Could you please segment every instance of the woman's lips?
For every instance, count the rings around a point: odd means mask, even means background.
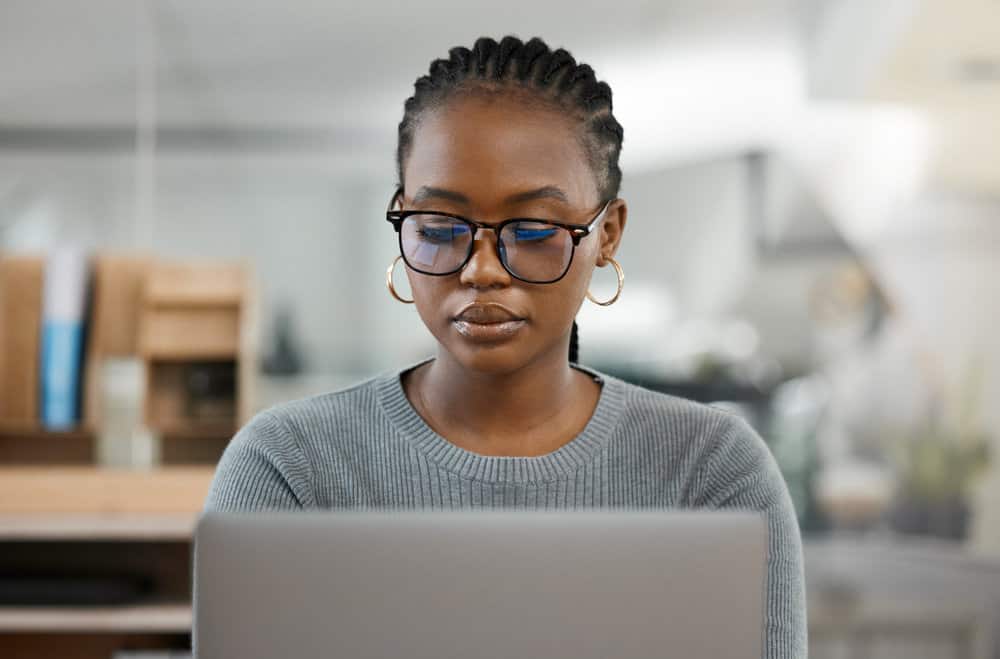
[[[465,337],[473,340],[486,342],[502,340],[513,337],[527,322],[522,319],[508,320],[500,322],[484,323],[474,322],[457,317],[453,322],[457,331]]]
[[[487,342],[504,340],[513,336],[526,324],[526,320],[521,317],[511,309],[497,302],[484,302],[480,301],[467,304],[452,320],[458,332],[467,338],[476,341]]]
[[[474,323],[483,324],[488,324],[519,320],[523,320],[520,316],[512,310],[501,304],[493,302],[487,303],[480,303],[474,302],[465,306],[455,317],[456,320],[462,320]]]

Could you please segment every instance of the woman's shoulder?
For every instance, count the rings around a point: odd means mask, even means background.
[[[649,460],[659,455],[663,461],[661,467],[687,483],[687,493],[693,502],[722,503],[733,492],[729,487],[736,484],[745,485],[757,479],[777,484],[781,479],[773,454],[762,437],[744,417],[729,409],[654,390],[635,383],[619,380],[623,402],[618,428],[628,445],[634,446]],[[610,377],[598,371],[604,377]]]
[[[661,430],[670,437],[689,438],[693,435],[716,437],[729,433],[754,432],[743,418],[729,409],[713,404],[700,402],[676,395],[649,388],[639,383],[626,380],[597,369],[589,368],[587,370],[609,382],[621,393],[621,412],[627,424],[641,432]]]
[[[329,437],[337,430],[347,430],[353,425],[370,426],[372,417],[378,414],[378,388],[385,380],[386,374],[381,373],[332,390],[274,403],[258,411],[245,426],[251,429],[257,426],[278,426],[287,433],[296,435],[300,442],[308,442],[318,436]]]
[[[373,376],[354,384],[330,391],[274,404],[259,410],[239,429],[227,446],[219,462],[205,509],[242,509],[311,507],[319,501],[315,484],[318,478],[351,455],[373,435],[374,389],[380,381],[380,376]]]
[[[269,428],[281,434],[284,441],[293,443],[312,458],[317,458],[317,451],[326,455],[332,450],[366,451],[371,449],[374,439],[384,439],[393,432],[393,422],[400,414],[399,410],[407,404],[400,379],[403,372],[423,362],[426,358],[421,361],[359,377],[356,381],[338,388],[273,404],[262,409],[249,421],[241,432],[255,436],[256,430]]]

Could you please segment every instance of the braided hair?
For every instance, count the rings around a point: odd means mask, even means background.
[[[416,79],[414,94],[404,103],[404,116],[399,124],[396,159],[398,182],[402,188],[404,164],[412,146],[414,132],[425,112],[441,107],[451,100],[464,95],[488,95],[500,93],[515,93],[525,100],[555,110],[577,122],[581,129],[578,133],[581,145],[596,179],[598,191],[603,201],[618,195],[622,175],[618,164],[624,130],[612,114],[612,92],[608,84],[597,80],[593,69],[587,64],[578,63],[570,53],[561,48],[553,50],[542,40],[536,37],[524,42],[513,36],[505,36],[499,42],[487,37],[478,38],[471,49],[461,46],[450,49],[447,59],[435,59],[430,65],[428,73]],[[578,362],[578,327],[574,319],[570,337],[569,362]]]

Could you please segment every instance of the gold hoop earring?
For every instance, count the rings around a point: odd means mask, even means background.
[[[618,287],[614,296],[606,301],[602,302],[595,299],[588,290],[586,295],[589,300],[598,305],[603,306],[608,306],[614,303],[619,297],[623,289],[624,281],[624,273],[622,268],[618,262],[612,257],[607,257],[615,269],[618,281]]]
[[[402,259],[401,254],[395,258],[386,271],[386,285],[391,295],[397,300],[403,303],[411,304],[415,301],[411,299],[408,300],[400,296],[396,291],[393,284],[393,272],[396,264]]]

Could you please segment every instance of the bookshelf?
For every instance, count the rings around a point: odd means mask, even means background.
[[[0,638],[0,658],[52,656],[79,659],[106,658],[123,649],[190,650],[192,535],[219,457],[233,435],[251,414],[256,335],[255,296],[249,263],[170,261],[139,253],[98,253],[89,259],[89,287],[78,424],[63,431],[46,428],[41,421],[41,331],[46,260],[43,255],[0,256]],[[159,439],[160,457],[154,468],[113,468],[99,465],[98,437],[130,438],[135,420]],[[131,359],[130,378],[101,381],[107,359]],[[130,415],[120,416],[120,405],[107,383],[126,383]]]
[[[194,526],[211,482],[212,466],[164,467],[149,470],[111,469],[92,466],[0,467],[0,574],[85,575],[90,578],[127,576],[147,584],[142,597],[123,604],[48,604],[16,605],[0,603],[0,657],[70,656],[85,659],[110,656],[117,649],[136,648],[189,650],[192,613],[190,601],[191,543]]]
[[[142,421],[159,439],[163,464],[215,464],[230,439],[251,414],[256,354],[256,300],[251,267],[247,261],[172,261],[131,253],[100,253],[89,259],[89,304],[86,308],[86,340],[80,378],[82,397],[78,426],[65,430],[46,429],[40,420],[42,314],[46,263],[44,255],[0,255],[0,361],[0,464],[94,464],[98,459],[96,443],[103,427],[101,366],[107,358],[138,358],[145,374]]]
[[[248,264],[243,263],[158,263],[148,272],[140,303],[137,350],[146,368],[145,423],[162,438],[161,449],[164,462],[215,462],[234,433],[250,417],[256,322],[253,288]]]

